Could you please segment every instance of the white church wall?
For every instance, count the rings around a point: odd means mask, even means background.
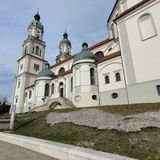
[[[26,65],[25,65],[27,60],[26,59],[22,59],[19,64],[18,73],[21,74],[25,71],[26,71]]]
[[[127,0],[127,4],[128,8],[130,8],[137,4],[141,2],[143,0]]]
[[[112,41],[109,42],[103,45],[92,50],[91,51],[95,54],[100,51],[102,51],[104,54],[104,56],[107,55],[111,54],[120,50],[119,45],[119,43],[112,40]]]
[[[51,68],[52,71],[57,75],[58,75],[59,69],[63,67],[64,67],[65,71],[66,71],[70,70],[73,62],[73,59],[70,60],[65,62],[55,67]]]
[[[31,110],[33,107],[34,103],[35,91],[34,87],[30,88],[29,88],[25,90],[25,97],[24,104],[24,108],[23,112],[27,112]]]
[[[28,63],[29,67],[29,72],[33,74],[37,74],[36,75],[42,70],[44,62],[41,61],[37,59],[30,57],[29,58],[29,65]],[[35,65],[38,65],[39,66],[39,70],[37,70],[35,69]]]
[[[94,54],[100,51],[102,51],[104,54],[105,55],[107,51],[107,47],[108,48],[114,43],[111,41],[107,43],[98,47],[96,47],[96,48],[91,50],[91,52],[95,53]]]
[[[145,7],[137,12],[129,16],[119,23],[120,36],[122,37],[120,39],[121,41],[123,57],[125,65],[126,70],[129,65],[126,64],[128,63],[133,64],[132,68],[133,72],[135,75],[136,82],[139,83],[147,81],[155,80],[156,79],[160,79],[160,72],[159,67],[160,69],[160,65],[159,61],[160,57],[159,51],[160,53],[160,48],[159,44],[160,38],[159,33],[160,35],[160,21],[158,21],[159,17],[160,9],[159,11],[160,6],[160,2],[159,1],[155,1],[152,5]],[[138,19],[144,14],[149,14],[152,16],[153,20],[153,24],[155,27],[156,32],[156,36],[151,37],[145,40],[142,40],[139,28]],[[126,54],[125,44],[127,40],[129,43],[128,47],[128,51]],[[128,78],[129,84],[130,82],[130,78],[129,69],[126,73]],[[127,34],[124,34],[124,30],[126,30]],[[130,54],[130,57],[127,57],[127,54]]]
[[[112,59],[108,61],[103,62],[99,64],[98,65],[98,70],[99,86],[99,91],[102,92],[112,90],[123,88],[125,87],[124,78],[123,70],[122,65],[121,58],[119,57]],[[115,75],[116,73],[120,73],[121,79],[121,81],[116,82],[116,78]],[[107,84],[105,84],[105,76],[107,76],[108,74],[110,82]]]
[[[99,106],[99,96],[97,82],[98,84],[97,75],[97,71],[96,66],[93,62],[95,61],[90,59],[84,59],[86,60],[81,60],[77,62],[75,63],[77,63],[73,68],[73,74],[75,79],[75,88],[72,99],[73,103],[76,107],[96,106]],[[93,68],[94,68],[95,78],[95,83],[94,85],[92,84],[91,86],[90,69]]]

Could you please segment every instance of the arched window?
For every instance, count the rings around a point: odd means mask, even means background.
[[[71,92],[73,92],[73,77],[71,77]]]
[[[26,45],[24,52],[24,54],[27,54],[27,47]]]
[[[59,89],[60,97],[64,97],[64,89],[63,82],[60,82],[59,85]]]
[[[34,54],[34,46],[32,49],[32,53]]]
[[[18,98],[16,98],[15,103],[19,102],[18,101]]]
[[[49,95],[49,84],[45,84],[45,97],[48,97]]]
[[[39,47],[37,45],[36,48],[35,54],[38,55],[39,53]]]
[[[95,85],[95,73],[94,68],[91,68],[90,71],[90,81],[91,85]]]
[[[65,70],[63,66],[61,69],[60,67],[58,74],[61,74],[65,72]]]
[[[53,95],[54,93],[54,82],[52,85],[52,90],[51,91]]]
[[[116,80],[116,82],[121,81],[121,76],[119,72],[115,74]]]
[[[153,20],[151,15],[147,13],[147,14],[142,15],[139,19],[138,22],[141,36],[142,40],[145,40],[152,37],[156,35],[156,33]]]
[[[18,88],[20,88],[20,80],[18,83]]]
[[[115,31],[114,24],[111,25],[112,38],[115,38]]]
[[[106,75],[105,78],[105,84],[109,84],[110,83],[110,79],[108,75]]]
[[[25,98],[27,98],[27,91],[25,94]]]
[[[29,100],[32,96],[32,91],[30,89],[29,94]]]
[[[99,58],[104,57],[104,53],[101,51],[99,51],[95,53],[96,58]]]

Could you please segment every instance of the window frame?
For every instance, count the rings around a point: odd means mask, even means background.
[[[139,33],[142,41],[145,41],[154,37],[157,36],[157,33],[154,21],[152,15],[152,14],[147,12],[147,13],[142,14],[138,19],[137,21],[139,30]],[[146,37],[148,38],[143,37],[142,32],[142,30],[140,26],[140,21],[143,16],[145,16],[148,15],[149,16],[152,23],[153,31],[154,29],[154,33],[152,36]]]
[[[120,72],[117,72],[115,73],[115,80],[116,80],[116,82],[119,82],[122,81],[121,75]],[[117,75],[119,75],[117,76]],[[119,77],[118,76],[119,76]]]
[[[91,85],[95,85],[96,84],[95,75],[95,69],[94,68],[90,68],[90,83]]]
[[[105,84],[110,84],[110,79],[109,75],[106,75],[104,76]],[[108,78],[108,79],[105,78],[109,77]],[[106,81],[107,80],[109,81]]]

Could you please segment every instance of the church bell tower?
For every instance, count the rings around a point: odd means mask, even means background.
[[[29,87],[34,85],[34,81],[35,81],[37,75],[42,68],[44,64],[46,61],[44,60],[45,54],[45,48],[46,46],[44,40],[43,42],[43,37],[44,29],[42,24],[40,21],[40,16],[38,12],[35,14],[34,19],[29,25],[28,28],[28,36],[26,40],[24,42],[22,46],[22,54],[21,58],[17,61],[18,63],[16,78],[14,91],[13,104],[16,105],[16,113],[20,113],[24,112],[25,108],[24,110],[25,96],[26,96],[25,89]]]
[[[59,47],[59,54],[56,59],[56,61],[57,63],[61,61],[65,60],[65,58],[69,56],[71,51],[71,42],[68,38],[68,34],[66,32],[63,34],[63,38],[60,42]]]

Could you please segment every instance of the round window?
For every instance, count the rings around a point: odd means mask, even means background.
[[[113,100],[114,99],[118,98],[118,94],[117,93],[113,93],[112,96]]]
[[[92,98],[93,100],[97,100],[97,95],[93,95]]]
[[[75,99],[76,102],[78,102],[82,99],[81,98],[80,96],[76,96]]]

